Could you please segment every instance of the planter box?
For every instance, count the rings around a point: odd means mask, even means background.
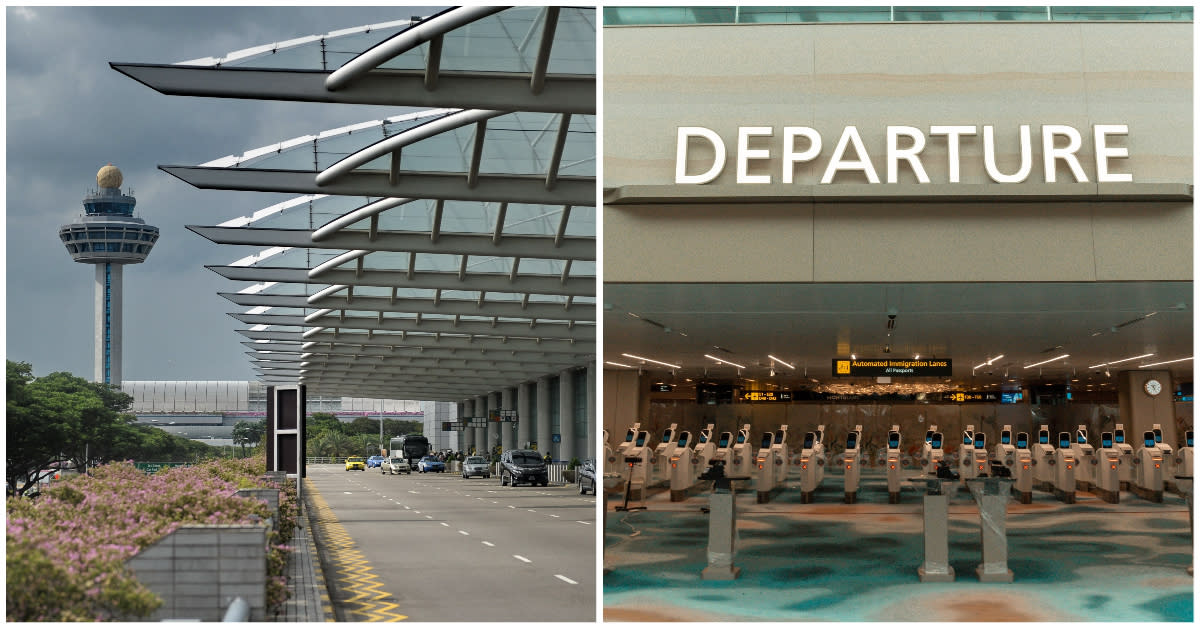
[[[221,621],[225,612],[237,597],[242,597],[250,606],[249,621],[264,621],[266,598],[266,548],[268,529],[267,525],[185,525],[126,561],[138,580],[163,599],[164,604],[148,617],[123,618],[127,621],[141,620],[196,619],[203,621]]]

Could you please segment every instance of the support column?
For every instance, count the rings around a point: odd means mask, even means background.
[[[537,407],[536,432],[539,451],[542,455],[552,451],[550,395],[550,376],[545,376],[538,379],[536,383]]]
[[[490,418],[493,411],[500,409],[500,393],[489,393],[487,396],[487,405],[489,420],[487,426],[487,447],[490,452],[496,445],[501,444],[500,435],[501,434],[500,423],[491,421]]]
[[[469,427],[463,429],[462,433],[463,439],[461,446],[464,453],[469,453],[471,448],[475,446],[474,429]],[[460,413],[460,419],[474,417],[474,400],[468,399],[459,403],[462,409]]]
[[[1164,442],[1176,450],[1179,446],[1175,427],[1173,383],[1169,370],[1155,370],[1137,369],[1118,373],[1118,391],[1121,422],[1125,423],[1127,441],[1135,444],[1135,450],[1140,443],[1143,432],[1150,431],[1155,423],[1160,424]],[[1158,380],[1163,390],[1157,395],[1152,396],[1147,393],[1144,386],[1151,379]]]
[[[475,445],[477,454],[486,456],[490,455],[487,446],[487,427],[474,428]],[[474,408],[476,417],[486,417],[487,413],[487,405],[486,396],[480,395],[475,398],[475,403]]]
[[[123,265],[113,263],[105,264],[96,264],[95,291],[95,356],[94,369],[95,381],[101,383],[110,383],[119,386],[121,382],[123,298]]]
[[[596,397],[597,393],[596,386],[596,362],[590,362],[587,367],[586,378],[587,393],[586,444],[587,449],[581,457],[594,458],[602,465],[602,460],[597,452],[597,441],[599,437],[599,430],[597,424]]]
[[[516,430],[517,448],[526,448],[528,443],[533,439],[531,428],[535,422],[535,417],[530,416],[531,406],[531,394],[533,394],[533,382],[524,382],[517,387],[517,402],[518,422]]]
[[[500,435],[502,448],[506,451],[514,448],[514,425],[509,422],[500,423]],[[501,410],[515,410],[515,401],[516,391],[514,388],[506,387],[501,391]]]
[[[569,462],[575,455],[575,440],[574,375],[574,369],[565,369],[559,372],[559,399],[560,433],[561,438],[559,459]]]

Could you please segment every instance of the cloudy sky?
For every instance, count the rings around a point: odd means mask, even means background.
[[[57,236],[58,228],[82,215],[82,199],[95,185],[96,170],[110,162],[119,167],[137,199],[136,215],[160,228],[160,238],[145,264],[126,266],[123,380],[242,380],[255,378],[236,328],[245,327],[226,314],[239,308],[215,293],[235,291],[249,284],[229,281],[202,267],[206,264],[226,264],[251,251],[211,243],[183,228],[188,224],[214,225],[288,199],[293,195],[198,190],[157,169],[158,164],[193,165],[298,136],[403,112],[398,108],[163,96],[109,68],[108,62],[173,63],[344,28],[436,13],[429,7],[39,7],[6,7],[6,248],[6,358],[31,363],[37,376],[63,370],[90,379],[93,373],[94,269],[74,262]]]

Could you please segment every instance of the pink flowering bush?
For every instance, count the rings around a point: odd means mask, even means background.
[[[161,605],[161,600],[133,578],[123,561],[185,524],[238,524],[260,522],[272,515],[264,502],[234,496],[236,489],[273,486],[261,478],[266,463],[262,457],[239,460],[216,460],[199,466],[170,468],[148,476],[128,463],[116,463],[94,468],[91,476],[78,476],[51,488],[36,500],[15,497],[7,499],[6,574],[6,618],[10,621],[102,621],[145,616]],[[281,488],[281,527],[269,541],[268,603],[281,604],[286,597],[286,587],[280,582],[298,507],[294,491]]]

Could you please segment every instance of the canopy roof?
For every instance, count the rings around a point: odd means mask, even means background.
[[[303,195],[218,225],[188,227],[215,243],[263,247],[258,253],[210,269],[247,286],[221,295],[246,310],[230,313],[244,324],[252,365],[266,384],[305,383],[314,394],[458,401],[587,364],[595,358],[596,229],[595,138],[595,11],[591,8],[531,7],[459,7],[422,20],[404,20],[293,40],[173,65],[112,64],[114,68],[163,93],[227,97],[436,107],[288,140],[194,166],[160,165],[161,169],[199,188],[299,193]]]

